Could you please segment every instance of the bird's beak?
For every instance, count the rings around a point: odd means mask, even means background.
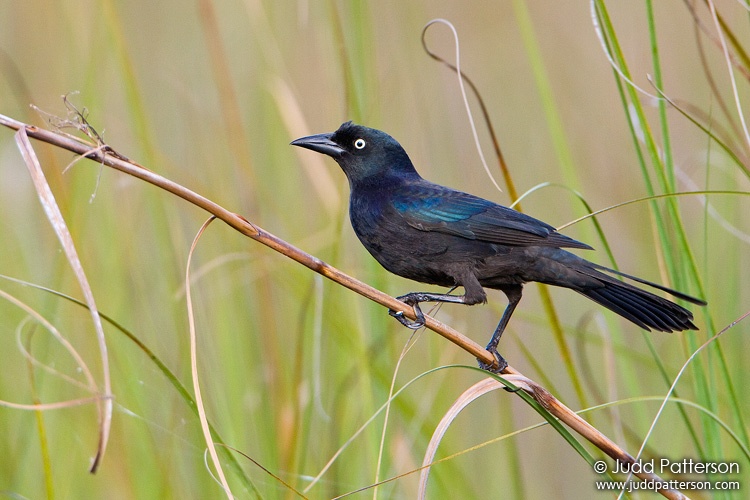
[[[312,150],[335,158],[340,156],[345,150],[331,139],[334,133],[324,133],[300,138],[291,142],[291,145],[297,146]]]

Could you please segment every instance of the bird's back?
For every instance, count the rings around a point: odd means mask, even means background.
[[[530,247],[560,247],[591,248],[557,232],[552,226],[513,210],[472,195],[429,182],[417,175],[395,176],[386,173],[353,186],[350,198],[350,218],[355,232],[366,249],[389,271],[409,279],[451,287],[458,275],[470,270],[474,275],[490,260],[494,261],[499,274],[508,273],[509,281],[516,282],[521,278],[512,274],[513,268],[500,265],[505,257],[511,261],[523,254],[522,249]]]

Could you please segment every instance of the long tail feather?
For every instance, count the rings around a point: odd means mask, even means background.
[[[690,311],[675,303],[629,284],[618,280],[600,272],[596,269],[608,271],[667,292],[677,297],[696,304],[705,305],[706,302],[642,279],[592,264],[592,268],[578,270],[600,281],[603,286],[599,287],[585,288],[575,290],[585,296],[647,330],[655,330],[669,332],[688,330],[698,330],[692,321],[694,316]]]
[[[694,304],[703,306],[707,305],[707,302],[701,299],[696,298],[675,290],[653,282],[631,275],[605,267],[594,263],[588,262],[589,264],[597,269],[621,276],[646,285],[666,292],[680,299],[690,302]]]

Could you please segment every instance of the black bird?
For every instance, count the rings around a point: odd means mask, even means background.
[[[678,298],[699,305],[707,305],[704,301],[660,285],[595,264],[566,251],[561,248],[588,249],[593,248],[559,233],[552,226],[522,213],[481,198],[427,181],[418,174],[406,152],[395,139],[381,131],[346,122],[336,132],[303,137],[291,143],[332,157],[344,171],[350,184],[350,218],[354,231],[364,246],[385,269],[400,276],[420,282],[449,287],[463,286],[464,295],[413,292],[398,298],[414,308],[418,320],[413,322],[404,317],[402,312],[388,311],[407,327],[416,328],[424,325],[419,303],[429,301],[460,303],[470,305],[487,302],[484,287],[503,290],[509,302],[487,348],[498,360],[492,367],[480,362],[481,368],[501,372],[508,364],[497,351],[498,342],[521,298],[523,284],[533,281],[572,289],[647,330],[669,331],[697,330],[690,311],[670,301],[615,278],[606,273],[615,274],[669,293]]]

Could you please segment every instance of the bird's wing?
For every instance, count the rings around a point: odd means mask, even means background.
[[[472,195],[441,186],[431,185],[406,185],[391,194],[392,205],[411,227],[425,231],[434,231],[470,239],[511,246],[544,246],[591,249],[590,246],[556,232],[555,228],[541,221],[512,209],[502,206]]]

